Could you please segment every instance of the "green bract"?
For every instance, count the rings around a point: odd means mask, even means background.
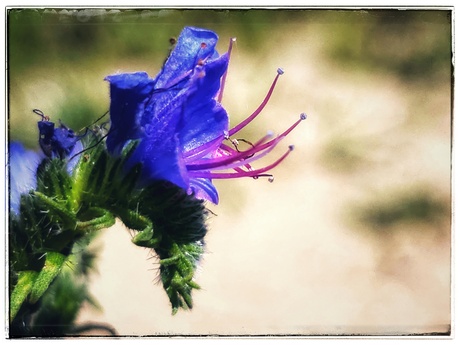
[[[65,161],[58,158],[44,159],[37,170],[37,188],[21,196],[19,215],[11,213],[10,221],[10,318],[12,331],[20,331],[23,320],[29,320],[32,313],[40,307],[41,300],[72,255],[74,246],[101,229],[113,226],[117,217],[129,228],[138,232],[131,241],[137,245],[155,250],[160,259],[160,270],[161,280],[171,302],[173,314],[180,308],[192,308],[192,290],[200,287],[192,280],[200,256],[203,252],[203,239],[206,232],[205,222],[207,215],[203,202],[167,181],[159,181],[138,189],[139,167],[135,166],[129,171],[123,171],[123,167],[136,145],[136,141],[129,144],[118,158],[110,155],[103,144],[93,145],[100,139],[86,139],[84,146],[89,148],[77,157],[78,161],[70,175]]]

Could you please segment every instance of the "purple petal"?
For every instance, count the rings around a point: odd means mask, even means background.
[[[218,36],[212,31],[204,29],[192,27],[185,27],[182,31],[178,39],[176,46],[167,60],[162,70],[155,79],[155,88],[167,88],[172,80],[179,79],[195,67],[200,59],[216,56],[215,45],[217,44]]]
[[[177,136],[173,136],[166,140],[166,139],[155,136],[152,136],[141,141],[126,164],[128,169],[141,162],[142,164],[141,184],[147,184],[152,181],[159,180],[167,180],[186,190],[188,189],[188,179],[185,166],[178,150],[178,141]]]
[[[221,136],[223,140],[224,133],[228,130],[229,119],[225,110],[214,98],[220,87],[220,80],[228,65],[228,56],[225,54],[220,58],[204,66],[204,76],[196,78],[191,88],[192,90],[184,106],[184,112],[178,130],[183,152],[185,156],[189,152],[212,141]]]
[[[110,92],[111,98],[110,111],[111,127],[109,136],[107,138],[106,144],[109,151],[118,155],[128,140],[138,138],[142,135],[141,122],[144,115],[144,109],[146,101],[153,90],[153,80],[148,77],[147,73],[143,72],[136,73],[112,75],[105,78],[110,82]]]
[[[54,129],[53,139],[52,143],[53,147],[53,154],[58,157],[62,159],[69,156],[73,150],[76,144],[79,139],[78,136],[76,136],[74,131],[61,124],[60,127]]]
[[[197,70],[195,77],[194,75],[193,83],[190,87],[191,90],[195,89],[194,97],[197,101],[202,100],[207,100],[215,97],[220,89],[221,82],[221,78],[228,68],[229,58],[228,54],[224,54],[216,59],[205,64],[201,69],[202,70]]]
[[[224,137],[224,132],[228,130],[228,117],[226,112],[222,106],[214,101],[212,101],[190,113],[187,110],[183,118],[185,122],[179,132],[181,143],[181,147],[182,151],[185,155],[192,150],[202,147],[207,148],[206,144],[218,138],[221,138],[220,143]],[[221,144],[216,142],[215,149]],[[195,154],[194,157],[201,158],[200,155]]]
[[[39,135],[39,143],[42,150],[45,155],[49,157],[52,157],[53,151],[53,137],[54,133],[55,125],[53,122],[45,121],[39,121],[38,123]]]
[[[215,187],[212,183],[210,179],[202,178],[191,178],[190,181],[190,189],[195,195],[198,199],[202,199],[210,201],[217,205],[219,201],[218,193]]]

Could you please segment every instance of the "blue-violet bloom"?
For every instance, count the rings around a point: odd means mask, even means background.
[[[55,123],[50,121],[48,116],[45,116],[41,110],[35,109],[32,111],[43,118],[38,122],[39,136],[39,143],[42,150],[45,155],[50,158],[59,158],[63,159],[70,156],[74,151],[81,150],[82,146],[80,141],[80,137],[71,129],[66,126],[60,121],[59,127],[55,127]],[[78,150],[74,150],[76,146]]]
[[[159,74],[153,79],[145,72],[116,74],[105,77],[110,84],[111,103],[110,108],[111,127],[106,142],[109,152],[118,155],[129,140],[139,140],[138,145],[126,164],[128,169],[138,163],[142,164],[141,180],[147,183],[157,180],[167,180],[200,198],[218,204],[218,193],[211,180],[224,178],[272,176],[264,173],[280,163],[294,147],[290,146],[288,151],[273,163],[260,169],[253,169],[250,164],[268,153],[294,128],[305,118],[305,114],[287,130],[275,138],[268,134],[255,143],[250,143],[250,149],[240,151],[235,140],[230,138],[253,120],[266,105],[283,70],[278,68],[278,73],[264,100],[252,115],[233,128],[229,129],[229,117],[221,103],[233,38],[227,53],[219,55],[215,48],[219,37],[214,32],[200,28],[186,27],[181,33],[175,46]]]
[[[83,147],[80,141],[80,137],[76,135],[74,131],[61,123],[59,127],[55,128],[55,124],[48,119],[40,110],[34,109],[34,112],[42,117],[42,120],[38,121],[39,137],[39,142],[42,152],[25,149],[21,143],[12,141],[9,145],[9,172],[10,211],[19,214],[20,196],[37,187],[37,169],[41,162],[46,158],[50,158],[65,159],[70,158],[82,151]],[[74,159],[67,162],[67,171],[70,175],[78,160]]]

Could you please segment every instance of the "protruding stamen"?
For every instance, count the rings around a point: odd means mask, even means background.
[[[247,118],[239,124],[229,130],[229,134],[230,136],[234,134],[239,131],[247,125],[259,115],[264,108],[268,102],[272,94],[278,80],[279,76],[283,74],[283,71],[280,67],[277,71],[277,75],[274,80],[266,96],[262,102],[256,110]]]
[[[295,147],[291,145],[286,153],[273,163],[263,168],[257,169],[250,171],[241,171],[234,173],[219,173],[207,171],[189,171],[190,177],[198,177],[214,179],[225,179],[230,178],[249,177],[260,176],[267,171],[271,170],[282,162],[290,153]]]
[[[221,85],[218,96],[217,101],[220,103],[222,103],[223,95],[227,75],[228,67],[227,69],[222,77],[221,81]],[[229,62],[230,60],[231,54],[233,46],[233,45],[236,41],[236,39],[235,37],[230,39],[228,51],[227,51]]]
[[[196,147],[193,149],[189,150],[186,152],[184,152],[183,157],[186,161],[186,163],[190,161],[194,161],[203,157],[209,153],[217,149],[221,144],[223,139],[225,139],[224,135],[221,135],[210,141],[200,146]]]
[[[239,167],[244,166],[249,169],[252,169],[249,164],[252,162],[257,160],[268,154],[270,152],[275,148],[280,139],[278,141],[267,147],[260,146],[244,151],[237,151],[230,148],[230,147],[221,145],[221,147],[231,154],[210,160],[204,160],[195,162],[186,166],[189,171],[211,170],[215,170],[234,169]]]
[[[307,118],[306,117],[306,116],[303,112],[300,116],[299,120],[298,120],[285,131],[280,135],[273,139],[265,143],[257,145],[258,149],[258,151],[266,149],[268,147],[277,143],[282,139],[287,136],[290,132],[300,124],[300,122]]]
[[[305,114],[306,113],[302,113],[301,115],[300,113],[300,118],[292,125],[278,137],[284,137],[288,135],[293,129],[297,127],[300,123],[301,122],[307,118]],[[270,143],[269,141],[267,144]]]
[[[267,134],[255,143],[254,146],[258,146],[262,144],[274,136],[274,133],[272,131],[268,131]]]

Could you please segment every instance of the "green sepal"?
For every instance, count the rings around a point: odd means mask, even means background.
[[[65,207],[65,204],[54,200],[50,197],[38,191],[33,191],[32,194],[40,200],[44,204],[50,208],[54,214],[58,215],[62,220],[66,221],[67,227],[74,227],[76,223],[76,215]]]
[[[91,231],[95,231],[110,227],[115,224],[115,217],[108,211],[102,208],[98,207],[91,207],[85,212],[80,216],[79,214],[79,219],[89,219],[85,220],[77,221],[76,226],[77,230],[85,232]]]
[[[162,253],[159,257],[163,257],[160,261],[160,274],[163,285],[171,303],[173,315],[176,314],[179,308],[188,309],[192,309],[193,305],[192,296],[192,291],[201,288],[193,279],[198,261],[203,252],[203,247],[201,242],[194,242],[196,243],[182,244],[173,243],[167,253]]]
[[[70,203],[73,210],[78,210],[82,203],[86,198],[91,199],[91,189],[89,185],[92,181],[93,183],[96,179],[94,175],[101,169],[97,169],[100,165],[104,166],[101,161],[101,155],[103,155],[103,151],[100,147],[104,145],[98,145],[93,149],[81,154],[73,171],[72,177],[73,185],[69,195]]]
[[[153,225],[151,221],[146,217],[138,213],[139,212],[123,209],[118,209],[117,212],[118,215],[125,225],[130,229],[140,231],[132,238],[132,242],[136,245],[139,246],[153,249],[157,247],[161,240],[161,237],[159,233],[154,233]]]
[[[48,252],[46,255],[45,263],[41,271],[40,271],[33,284],[30,295],[29,300],[32,303],[36,303],[41,296],[45,293],[49,286],[61,270],[67,258],[68,257],[60,253],[54,252]]]
[[[58,158],[52,159],[44,159],[37,169],[37,191],[55,199],[67,203],[68,197],[72,188],[72,182],[66,168],[66,161]]]
[[[39,273],[35,271],[22,271],[18,273],[18,280],[11,294],[10,299],[10,318],[12,321],[15,317],[21,306],[31,291],[34,285],[34,283]]]

